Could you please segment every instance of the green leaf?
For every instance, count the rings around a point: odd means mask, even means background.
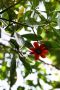
[[[55,29],[53,28],[54,33],[55,35],[58,39],[60,42],[60,30]]]
[[[23,47],[25,42],[23,37],[21,37],[21,35],[17,33],[14,34],[15,36],[16,41],[20,47]]]
[[[8,74],[7,69],[7,63],[4,61],[2,64],[1,68],[0,69],[0,79],[3,80],[7,77],[7,72]]]
[[[60,69],[60,44],[55,41],[48,41],[50,42],[46,41],[44,43],[46,46],[49,52],[48,58],[52,61],[53,65],[55,65],[57,69]]]
[[[43,21],[44,23],[45,21],[45,25],[48,21],[44,16],[45,15],[42,15],[39,11],[35,10],[35,13],[39,15],[37,16],[39,16],[41,20],[41,25]]]
[[[21,36],[23,37],[30,41],[33,40],[31,41],[41,40],[43,38],[41,36],[37,36],[34,34],[25,34]]]
[[[19,45],[17,44],[16,40],[12,39],[9,41],[12,47],[17,49],[18,50],[19,49]]]
[[[0,9],[2,9],[4,7],[3,0],[2,1],[0,0]]]
[[[56,10],[59,11],[60,11],[60,3],[57,2],[56,5]]]
[[[25,57],[21,57],[19,54],[19,58],[22,62],[27,71],[29,71],[29,73],[31,73],[32,69],[28,61]]]
[[[38,26],[37,30],[37,34],[40,35],[42,32],[42,27]]]
[[[39,23],[35,18],[31,18],[29,17],[26,21],[25,19],[25,23],[26,23],[30,25],[39,25]]]
[[[49,50],[54,50],[54,51],[58,49],[59,47],[60,49],[60,45],[55,41],[44,41],[44,43],[48,49]]]
[[[32,67],[38,71],[39,69],[40,71],[40,67],[39,67],[41,63],[42,62],[35,62],[34,66],[33,64]]]
[[[39,4],[39,0],[32,0],[33,2],[33,9],[35,9]]]
[[[8,13],[6,12],[4,12],[2,16],[2,18],[9,19]]]
[[[53,49],[51,50],[49,56],[48,57],[52,62],[53,65],[55,65],[55,68],[60,70],[60,48],[59,48],[55,50]],[[58,49],[59,49],[59,50],[58,51]]]
[[[0,55],[0,59],[3,59],[4,57],[4,55],[1,51]]]
[[[20,86],[16,89],[19,90],[24,90],[25,88]]]
[[[44,2],[44,3],[47,13],[48,16],[52,16],[54,9],[55,11],[56,6],[56,2],[52,2],[48,1],[50,2]]]
[[[33,81],[31,80],[27,80],[27,82],[26,83],[31,86],[33,85]]]
[[[5,31],[6,31],[12,35],[13,35],[15,31],[14,26],[13,27],[10,23],[5,29]],[[7,23],[7,22],[6,21],[6,23]],[[14,29],[14,30],[13,31],[13,29]]]
[[[16,75],[16,58],[14,54],[11,62],[10,71],[10,86],[12,86],[16,81],[16,77],[15,79]]]
[[[25,41],[25,46],[29,48],[32,47],[33,47],[31,43],[29,41]]]
[[[32,14],[32,10],[28,10],[30,11],[26,11],[25,15],[24,13],[24,18],[27,18],[25,17],[30,18],[31,14]]]

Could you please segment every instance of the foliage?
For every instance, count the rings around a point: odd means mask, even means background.
[[[26,80],[25,84],[29,86],[29,90],[33,90],[34,87],[34,90],[44,90],[44,87],[41,82],[45,82],[43,83],[50,85],[52,90],[57,89],[55,88],[60,88],[60,80],[55,80],[51,81],[51,80],[46,77],[48,77],[53,75],[51,72],[47,73],[48,69],[47,71],[46,65],[52,67],[52,71],[54,67],[58,72],[60,68],[60,10],[60,1],[58,0],[0,0],[0,62],[1,60],[0,69],[0,79],[3,80],[8,79],[8,84],[10,85],[10,89],[11,89],[17,80],[17,74],[16,70],[18,66],[17,61],[20,60],[20,64],[22,63],[23,68],[20,70],[25,74],[23,75],[22,73],[22,75],[24,79],[31,74],[37,73],[37,83],[35,84],[33,80]],[[34,59],[34,55],[31,55],[29,49],[33,46],[33,42],[34,42],[36,41],[41,44],[44,43],[47,48],[49,52],[47,56],[46,56],[50,62],[53,64],[49,64],[44,61],[40,60],[35,61]],[[26,87],[22,86],[20,86],[16,89],[19,90],[25,90]],[[7,34],[6,37],[4,36],[3,35],[3,31]],[[58,78],[59,74],[59,72],[57,75]],[[5,39],[6,41],[8,43],[5,43]],[[55,73],[54,73],[55,76],[57,74]],[[23,34],[22,32],[23,30]],[[47,62],[49,62],[48,60]],[[46,90],[48,90],[47,88]],[[44,8],[46,9],[43,9]],[[28,33],[25,33],[26,32]]]

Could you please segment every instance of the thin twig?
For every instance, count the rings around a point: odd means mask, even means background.
[[[36,35],[35,31],[34,30],[32,26],[33,33]]]
[[[60,70],[60,68],[55,65],[51,64],[45,62],[40,59],[40,61],[46,65],[49,65],[59,70]]]
[[[12,20],[9,20],[4,18],[0,18],[2,20],[10,22],[17,24],[19,24],[23,26],[25,26],[33,28],[33,27],[24,23],[17,22]]]
[[[49,13],[51,13],[54,12],[52,13],[56,12],[60,12],[60,11],[54,10],[56,11],[52,11]],[[42,12],[47,13],[47,11],[39,11]]]
[[[0,14],[1,14],[13,7],[18,4],[19,4],[20,1],[12,5],[0,12]]]
[[[18,24],[23,26],[30,27],[33,29],[34,26],[30,25],[25,24],[27,23],[22,23],[11,20],[10,20],[3,18],[0,17],[0,19],[6,21],[11,22],[15,24]],[[46,25],[47,24],[42,24],[44,25],[34,25],[37,26],[42,27]],[[35,34],[35,31],[34,32]]]

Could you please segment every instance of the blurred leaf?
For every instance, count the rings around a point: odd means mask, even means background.
[[[37,30],[37,34],[40,35],[42,32],[42,27],[38,26]]]
[[[27,82],[26,83],[31,86],[33,85],[33,81],[31,80],[27,80]]]
[[[35,18],[30,18],[27,20],[27,24],[32,25],[38,25],[39,24],[38,20],[37,22]]]
[[[35,62],[34,66],[33,64],[32,67],[38,71],[39,69],[40,71],[40,67],[39,67],[41,63],[42,62]]]
[[[60,42],[59,38],[60,40],[60,30],[54,29],[53,30],[55,35],[58,39]]]
[[[4,58],[4,54],[2,53],[0,53],[0,59],[3,59]]]
[[[32,14],[32,10],[30,10],[26,11],[26,13],[24,14],[24,18],[27,18],[25,17],[30,18],[31,14]]]
[[[59,11],[60,11],[60,3],[58,2],[56,2],[56,10]]]
[[[58,69],[60,69],[60,47],[58,50],[54,50],[54,49],[50,51],[50,55],[48,57],[56,67]]]
[[[21,60],[23,64],[27,71],[28,70],[30,74],[32,70],[32,68],[29,63],[28,61],[25,57],[21,57],[19,54],[19,59]]]
[[[2,16],[3,18],[8,19],[9,19],[8,13],[6,12],[4,12]]]
[[[10,86],[12,86],[16,81],[16,58],[14,54],[13,53],[13,57],[11,62],[10,71]]]
[[[8,12],[9,18],[10,21],[14,19],[16,15],[13,9],[8,9],[7,14]],[[12,13],[11,14],[11,12],[12,12]]]
[[[24,90],[26,88],[22,87],[19,86],[17,89],[18,90]]]
[[[33,47],[31,43],[29,41],[25,41],[25,46],[29,48],[32,47]]]
[[[56,6],[56,2],[52,2],[48,1],[50,2],[44,2],[44,3],[47,13],[48,16],[52,16],[54,9],[55,11]]]
[[[20,47],[23,47],[25,42],[23,37],[21,37],[21,35],[17,33],[14,34],[15,36],[16,41]]]
[[[2,21],[0,21],[0,28],[2,25]],[[0,33],[1,33],[1,32],[0,31]]]
[[[4,61],[2,64],[1,68],[0,69],[0,79],[3,80],[6,78],[7,78],[8,71],[7,70],[7,63]]]
[[[19,18],[23,16],[24,10],[25,9],[22,5],[21,7],[20,5],[18,13],[17,20],[19,20]]]
[[[40,16],[41,21],[40,25],[41,23],[43,27],[42,21],[43,22],[46,24],[48,21],[44,16],[45,15],[43,15],[37,10],[35,10],[35,13],[38,14],[39,18]]]
[[[54,88],[60,88],[60,82],[53,82],[55,83]]]
[[[18,4],[14,6],[16,7],[14,8],[19,8],[20,6],[20,4]],[[19,0],[15,0],[17,1]]]
[[[34,34],[25,34],[21,36],[28,39],[26,40],[31,40],[29,41],[33,40],[31,41],[41,40],[42,39],[41,36],[37,36]]]
[[[9,41],[13,48],[17,48],[15,49],[19,50],[19,46],[16,41],[17,40],[12,39]]]
[[[59,48],[60,48],[60,45],[55,41],[44,41],[44,43],[48,49],[49,50],[54,50],[54,51]]]
[[[32,0],[33,2],[32,1],[33,5],[33,9],[35,9],[39,4],[39,0]]]
[[[13,24],[7,24],[9,25],[5,28],[5,32],[6,31],[12,35],[14,34],[15,30],[14,31],[14,26],[11,25]],[[7,22],[6,21],[6,23],[7,23]]]

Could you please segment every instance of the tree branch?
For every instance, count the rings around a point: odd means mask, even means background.
[[[18,24],[24,26],[29,27],[33,29],[34,26],[30,25],[28,25],[25,23],[15,22],[17,21],[10,20],[3,18],[0,17],[0,19],[6,21],[11,22],[15,24]],[[42,27],[46,25],[44,24],[42,25],[36,25]],[[36,32],[34,31],[33,31],[34,33]]]
[[[40,59],[41,62],[47,65],[49,65],[59,70],[60,70],[60,68],[55,65],[51,64],[45,62]]]
[[[19,4],[20,1],[16,3],[3,10],[0,12],[0,14],[4,13],[4,12],[13,7],[18,4]]]
[[[27,23],[22,23],[11,20],[6,19],[4,18],[0,18],[2,20],[10,22],[17,24],[24,26],[30,27],[33,28],[32,26],[25,24]]]
[[[51,64],[45,62],[40,59],[40,63],[41,62],[46,65],[49,65],[59,70],[60,70],[60,68],[55,65]],[[22,57],[27,58],[25,57],[24,57],[20,51],[19,50],[15,50],[12,48],[1,43],[0,44],[0,45],[4,45],[3,46],[11,48],[12,50],[20,54]]]

